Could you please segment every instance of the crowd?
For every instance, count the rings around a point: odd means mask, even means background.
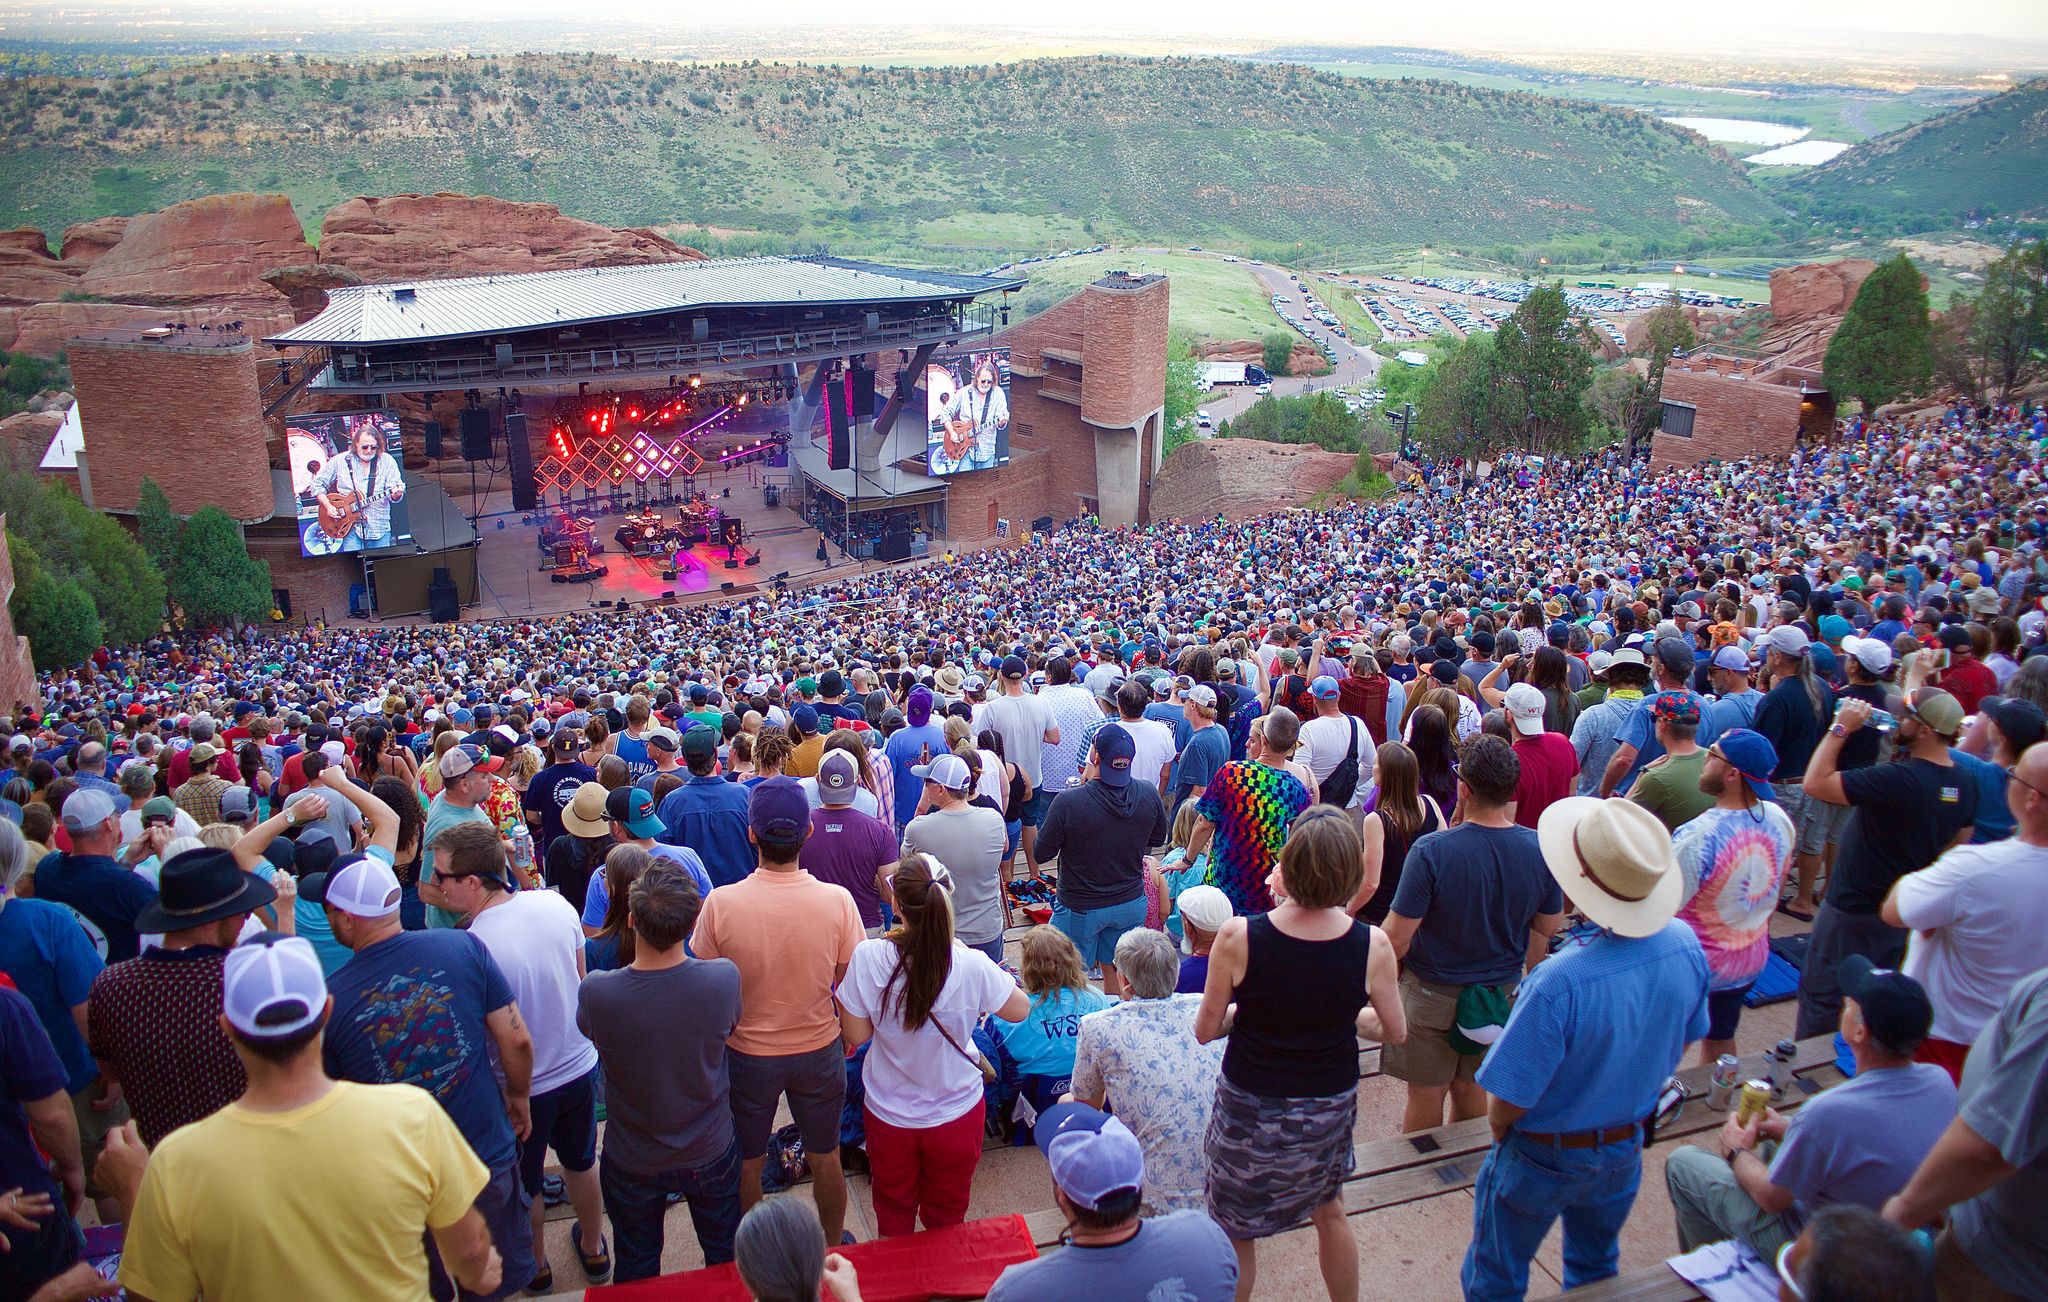
[[[658,1275],[676,1202],[709,1264],[731,1262],[756,1298],[851,1297],[847,1164],[866,1170],[882,1236],[960,1225],[991,1134],[1043,1150],[1066,1246],[1003,1275],[993,1298],[1252,1297],[1259,1240],[1307,1223],[1330,1297],[1356,1297],[1361,1257],[1341,1196],[1355,1157],[1361,1039],[1405,1091],[1403,1131],[1485,1118],[1492,1130],[1459,1284],[1468,1299],[1521,1298],[1538,1245],[1561,1218],[1567,1286],[1610,1276],[1673,1071],[1731,1053],[1779,912],[1811,926],[1797,987],[1799,1037],[1841,1035],[1854,1077],[1796,1109],[1737,1120],[1664,1164],[1681,1248],[1734,1237],[1781,1272],[1790,1298],[2048,1298],[2048,890],[2048,448],[2031,412],[1963,410],[1766,460],[1656,474],[1615,454],[1434,468],[1398,499],[1242,520],[1063,530],[1016,547],[843,579],[793,597],[472,625],[167,635],[43,678],[44,706],[16,718],[0,792],[0,1088],[0,1297],[94,1296],[97,1225],[123,1227],[117,1275],[132,1297],[493,1298]],[[574,1216],[567,1256],[549,1260],[543,1215],[564,1202]],[[810,1199],[777,1195],[798,1155]]]

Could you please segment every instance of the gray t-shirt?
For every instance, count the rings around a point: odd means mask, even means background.
[[[1995,1019],[1980,1034],[1966,1061],[1960,1089],[1960,1118],[2019,1170],[2012,1176],[1952,1210],[1950,1223],[1966,1256],[1996,1284],[2023,1297],[2041,1297],[2042,1280],[2048,1280],[2048,1235],[2043,1235],[2043,1208],[2048,1206],[2048,1062],[2048,969],[2018,982]]]
[[[1000,865],[1007,846],[1007,829],[1001,814],[984,807],[969,805],[948,811],[934,810],[915,818],[905,827],[903,851],[933,855],[951,871],[955,884],[953,896],[956,936],[967,945],[980,945],[1001,936],[1005,920],[1001,896]]]
[[[741,1003],[739,969],[730,959],[688,960],[677,967],[650,972],[627,968],[590,974],[579,989],[576,1025],[597,1047],[604,1076],[607,1117],[605,1156],[625,1171],[642,1176],[704,1166],[722,1157],[734,1142],[725,1041],[738,1021]]]
[[[1018,697],[997,696],[985,705],[986,714],[981,723],[997,732],[1003,743],[1003,758],[1018,766],[1034,791],[1042,784],[1044,734],[1052,725],[1050,709],[1038,696],[1026,694]]]
[[[1064,1246],[1044,1256],[1008,1267],[987,1294],[988,1302],[1068,1302],[1081,1297],[1093,1302],[1227,1302],[1234,1297],[1238,1273],[1237,1255],[1221,1228],[1203,1212],[1187,1210],[1141,1221],[1137,1234],[1121,1243],[1099,1247]]]
[[[1796,1228],[1823,1205],[1851,1202],[1879,1212],[1888,1198],[1902,1189],[1956,1113],[1956,1089],[1944,1068],[1923,1062],[1871,1071],[1817,1096],[1796,1112],[1769,1169],[1772,1183],[1792,1192],[1798,1201],[1787,1222]]]
[[[316,787],[307,787],[293,793],[284,800],[284,808],[289,810],[309,797],[318,796],[327,804],[327,813],[323,819],[305,824],[308,828],[317,827],[325,829],[344,853],[354,846],[353,829],[364,821],[359,808],[354,802],[334,789],[323,785]]]

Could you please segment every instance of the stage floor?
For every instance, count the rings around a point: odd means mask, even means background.
[[[609,568],[608,574],[587,582],[557,583],[540,567],[539,530],[511,508],[509,489],[471,495],[466,474],[451,470],[442,479],[457,508],[477,514],[480,604],[463,608],[463,620],[484,620],[561,614],[621,603],[636,605],[742,598],[773,591],[775,575],[787,571],[792,584],[859,569],[859,562],[828,548],[829,565],[816,560],[819,537],[789,505],[767,506],[761,481],[766,477],[786,484],[789,472],[754,466],[700,475],[696,483],[722,511],[744,521],[741,565],[726,569],[727,550],[721,545],[698,543],[678,557],[676,580],[663,580],[664,559],[627,556],[612,537],[625,513],[597,516],[592,537],[605,548],[590,559]],[[420,623],[424,617],[407,617],[385,623]],[[759,554],[759,564],[745,565],[744,555]],[[719,496],[730,487],[731,498]]]

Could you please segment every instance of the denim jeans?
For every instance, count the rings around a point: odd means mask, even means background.
[[[1485,1158],[1476,1184],[1473,1238],[1460,1273],[1466,1302],[1517,1302],[1525,1296],[1530,1262],[1560,1214],[1564,1221],[1564,1287],[1569,1290],[1617,1274],[1618,1234],[1636,1198],[1641,1174],[1641,1150],[1639,1138],[1589,1149],[1558,1149],[1511,1135]]]
[[[647,1174],[622,1171],[607,1152],[599,1160],[600,1186],[604,1207],[613,1227],[615,1258],[615,1284],[651,1278],[660,1274],[667,1194],[678,1193],[686,1199],[695,1232],[707,1266],[734,1260],[734,1242],[740,1218],[740,1152],[735,1140],[722,1156],[703,1166]]]

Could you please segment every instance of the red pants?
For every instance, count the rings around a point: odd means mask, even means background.
[[[1963,1067],[1971,1046],[1930,1037],[1922,1041],[1915,1055],[1915,1061],[1942,1066],[1959,1085]]]
[[[877,1229],[883,1237],[915,1233],[921,1216],[925,1230],[960,1225],[967,1215],[973,1175],[983,1148],[984,1102],[977,1101],[970,1111],[955,1120],[931,1127],[914,1129],[892,1126],[865,1109],[867,1151]]]

